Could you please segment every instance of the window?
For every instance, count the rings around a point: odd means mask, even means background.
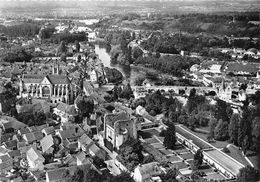
[[[42,88],[42,93],[43,97],[49,97],[50,95],[50,91],[49,87],[45,86]]]

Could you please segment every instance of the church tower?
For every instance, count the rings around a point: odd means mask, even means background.
[[[53,65],[53,75],[59,75],[60,71],[59,63],[58,65],[57,63]]]

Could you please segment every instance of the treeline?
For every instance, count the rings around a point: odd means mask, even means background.
[[[114,68],[110,68],[106,67],[104,69],[106,76],[106,77],[108,81],[108,83],[118,83],[122,82],[123,78],[123,76],[121,72]]]
[[[40,27],[38,24],[32,23],[23,23],[19,25],[7,26],[0,25],[0,33],[2,33],[10,37],[32,37],[39,33]]]
[[[135,33],[132,33],[132,34],[128,31],[118,31],[114,32],[107,32],[104,38],[105,42],[110,45],[111,45],[110,56],[111,54],[111,63],[115,64],[119,64],[128,65],[132,63],[133,62],[132,57],[132,51],[131,47],[128,47],[129,42],[135,39]]]
[[[246,49],[253,48],[259,49],[259,40],[255,42],[251,40],[237,39],[230,41],[229,41],[227,37],[222,38],[218,37],[211,37],[204,35],[195,36],[182,34],[177,34],[173,36],[168,35],[170,34],[161,33],[157,33],[152,35],[151,36],[151,37],[141,43],[141,46],[145,49],[152,52],[157,52],[174,54],[178,54],[181,50],[200,53],[206,56],[211,56],[211,52],[210,48],[215,47],[233,48],[234,45],[234,47]],[[214,55],[218,58],[219,55]]]
[[[15,62],[25,62],[23,61],[27,62],[30,61],[33,57],[33,56],[32,52],[21,47],[16,47],[10,50],[4,51],[1,55],[1,56],[0,60],[6,62],[14,63]]]
[[[73,42],[78,41],[80,42],[85,41],[87,40],[87,36],[84,32],[78,33],[66,33],[68,32],[64,33],[54,34],[50,37],[50,41],[54,43],[58,43],[62,41],[65,41],[67,43],[75,43]]]
[[[157,34],[154,34],[148,39],[147,40],[142,42],[141,45],[144,49],[153,52],[165,53],[172,54],[176,54],[180,53],[176,50],[175,46],[177,41],[176,40],[173,36],[164,35],[160,33],[155,33]]]
[[[156,70],[160,71],[164,73],[168,73],[171,74],[175,76],[181,76],[184,74],[185,70],[187,70],[194,64],[199,64],[200,62],[200,60],[196,58],[188,57],[183,57],[179,55],[175,55],[167,56],[169,55],[165,56],[162,56],[158,58],[159,57],[154,56],[142,57],[140,56],[134,63],[136,64],[147,65],[152,68]]]
[[[87,34],[83,32],[77,33],[71,33],[67,31],[60,33],[54,34],[55,30],[55,28],[53,27],[46,27],[40,31],[39,36],[43,41],[48,41],[56,44],[61,42],[62,41],[66,42],[67,43],[74,43],[76,41],[87,41]]]

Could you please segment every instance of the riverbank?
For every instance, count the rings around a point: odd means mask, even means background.
[[[148,68],[141,65],[135,65],[131,64],[130,67],[134,69],[136,69],[142,71],[146,73],[149,73],[158,75],[158,79],[168,79],[179,80],[180,78],[173,76],[169,74],[163,73],[159,71],[152,68]]]

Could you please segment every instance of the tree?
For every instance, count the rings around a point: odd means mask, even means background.
[[[134,47],[133,52],[132,50],[133,54],[133,58],[136,59],[139,57],[141,57],[143,55],[143,51],[138,47]]]
[[[69,181],[74,182],[82,182],[84,178],[84,171],[82,169],[78,168],[77,168],[73,175],[71,176],[71,180]]]
[[[130,83],[126,84],[128,85],[125,85],[121,93],[120,92],[120,97],[123,98],[130,99],[133,94],[133,92],[131,88]]]
[[[66,62],[67,58],[66,59],[66,54],[64,52],[62,55],[61,53],[60,60],[62,62]]]
[[[215,135],[214,134],[215,128],[217,124],[217,119],[213,118],[211,118],[209,122],[209,134],[208,135],[210,136],[207,138],[211,140],[214,139]]]
[[[175,130],[175,125],[173,123],[169,123],[168,127],[165,132],[165,136],[164,141],[163,143],[165,147],[170,149],[174,149],[176,141]]]
[[[214,130],[214,135],[216,140],[224,141],[228,139],[229,135],[228,137],[228,124],[225,120],[224,123],[222,119],[220,119]]]
[[[240,118],[239,114],[233,114],[230,120],[229,127],[229,133],[230,141],[236,145],[238,145],[238,132],[239,128]]]
[[[82,96],[76,101],[76,105],[78,109],[79,114],[83,116],[81,117],[89,117],[92,112],[93,114],[94,105],[94,101],[86,96]]]
[[[255,117],[255,118],[252,123],[253,123],[252,126],[252,139],[253,147],[252,145],[253,150],[257,151],[258,153],[260,150],[260,117]]]
[[[113,182],[135,182],[135,180],[131,177],[130,173],[123,171],[124,172],[120,172],[122,173],[116,176],[111,177],[110,181]]]
[[[201,166],[203,161],[203,157],[204,157],[201,149],[197,150],[197,151],[194,156],[194,164],[193,162],[195,170],[200,168],[200,166]]]
[[[59,56],[62,55],[62,54],[67,52],[67,48],[65,42],[63,41],[62,40],[57,50],[57,53],[55,53]]]
[[[130,171],[133,171],[136,166],[143,161],[142,148],[142,146],[139,140],[131,138],[130,138],[124,142],[119,148],[117,159]]]
[[[140,76],[136,78],[135,81],[135,85],[137,86],[141,86],[143,82],[145,79],[145,77],[140,77]]]
[[[84,180],[82,181],[87,182],[97,182],[104,181],[105,177],[106,176],[103,176],[96,171],[97,170],[91,169],[85,174]]]
[[[78,40],[75,41],[76,52],[80,52],[80,45]]]
[[[177,169],[173,168],[171,168],[167,170],[167,172],[161,175],[160,176],[160,177],[162,181],[163,182],[178,182],[177,178],[176,180],[177,172],[178,172]]]
[[[250,166],[246,166],[246,167],[240,169],[239,172],[238,176],[237,177],[237,182],[255,182],[259,180],[260,179],[260,175],[259,171]]]

